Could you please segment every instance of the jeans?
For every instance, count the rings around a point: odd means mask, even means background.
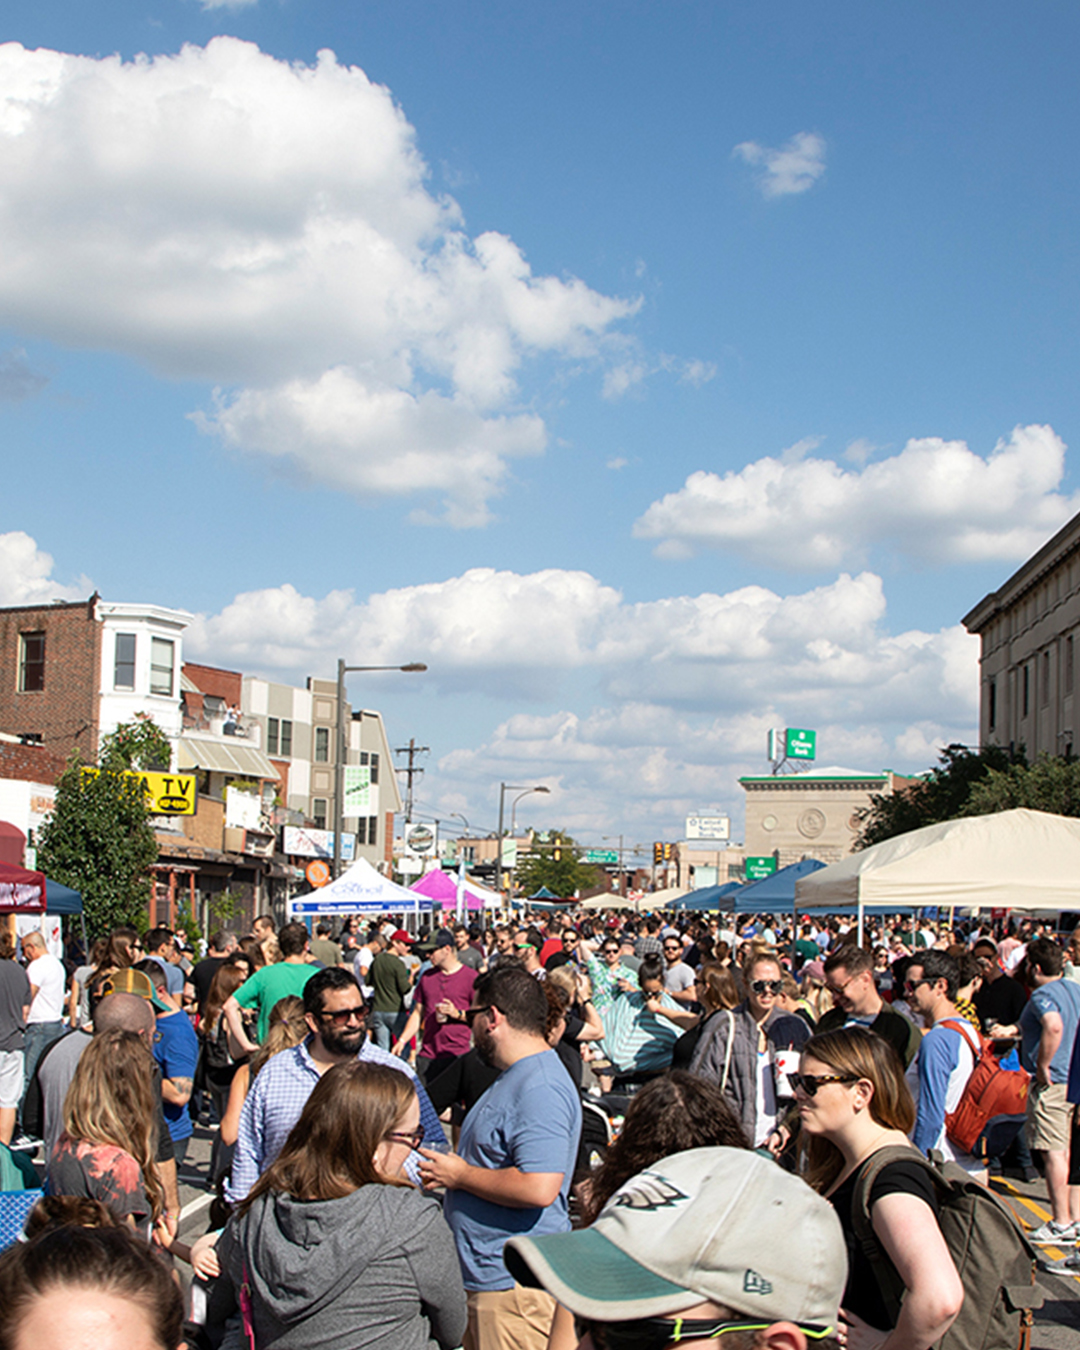
[[[26,1026],[24,1041],[24,1076],[22,1093],[19,1103],[20,1118],[24,1101],[39,1060],[46,1048],[65,1033],[66,1025],[62,1020],[53,1022],[31,1023]]]
[[[369,1016],[368,1021],[374,1043],[380,1048],[389,1052],[394,1042],[404,1026],[406,1019],[404,1010],[396,1012],[383,1012],[373,1011]]]

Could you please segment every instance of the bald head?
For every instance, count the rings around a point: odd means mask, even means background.
[[[39,931],[33,931],[22,935],[21,941],[24,953],[31,958],[35,958],[45,953],[47,949],[43,934]]]
[[[115,1030],[129,1031],[148,1037],[154,1035],[156,1020],[152,1005],[145,999],[139,996],[125,993],[118,993],[105,996],[97,1005],[94,1014],[94,1034]]]

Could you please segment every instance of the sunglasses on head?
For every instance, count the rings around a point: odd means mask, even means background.
[[[783,988],[783,981],[778,979],[771,980],[759,979],[751,982],[750,987],[753,992],[759,995],[767,993],[774,995],[779,994]]]
[[[799,1073],[792,1073],[788,1075],[788,1080],[794,1089],[803,1091],[807,1097],[815,1097],[820,1086],[834,1083],[847,1084],[858,1082],[858,1077],[851,1075],[810,1075]]]
[[[352,1018],[361,1021],[366,1019],[368,1012],[368,1004],[360,1004],[345,1009],[334,1011],[323,1011],[318,1014],[320,1018],[339,1028],[345,1027]]]

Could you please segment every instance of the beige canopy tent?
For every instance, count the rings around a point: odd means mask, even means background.
[[[595,896],[582,903],[580,908],[586,911],[598,911],[608,909],[629,909],[639,914],[654,911],[659,911],[669,907],[680,897],[688,892],[689,888],[685,886],[677,886],[650,893],[646,893],[636,899],[611,893]]]
[[[1019,908],[1026,910],[1056,910],[1080,908],[1080,819],[1025,809],[1016,809],[994,814],[961,818],[906,833],[851,855],[796,882],[796,910],[827,909],[857,904],[861,934],[863,909],[896,906],[935,906]]]

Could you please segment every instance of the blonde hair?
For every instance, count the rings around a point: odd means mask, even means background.
[[[72,1140],[117,1147],[130,1154],[141,1168],[143,1183],[155,1221],[165,1209],[165,1196],[155,1168],[155,1131],[159,1093],[153,1074],[154,1061],[146,1043],[137,1032],[110,1029],[96,1034],[81,1056],[65,1099],[63,1114],[65,1132]]]
[[[288,995],[276,1002],[270,1012],[266,1037],[250,1063],[249,1085],[267,1061],[276,1054],[295,1046],[305,1039],[309,1029],[305,1020],[303,999],[296,995]]]

